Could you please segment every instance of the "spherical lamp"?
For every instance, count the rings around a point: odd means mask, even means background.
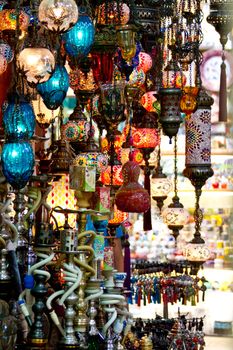
[[[55,65],[55,59],[52,53],[48,49],[44,48],[35,48],[26,48],[22,50],[19,54],[17,61],[18,66],[20,70],[24,72],[28,82],[36,84],[41,83],[47,81],[50,77],[54,69]]]
[[[65,33],[62,37],[64,41],[64,46],[66,51],[71,57],[78,58],[85,56],[89,53],[92,44],[93,44],[95,32],[94,25],[91,19],[88,15],[84,14],[80,14],[78,21],[75,25],[75,26]]]
[[[36,118],[32,106],[22,98],[15,94],[16,95],[11,95],[8,99],[8,103],[6,108],[3,114],[3,121],[4,129],[6,136],[7,140],[28,140],[33,136],[35,127],[35,122]]]
[[[5,143],[3,146],[1,158],[2,164],[2,169],[3,173],[7,180],[13,188],[18,189],[24,188],[33,173],[34,161],[34,155],[32,147],[30,143],[25,141],[26,142],[19,142]]]
[[[65,67],[61,65],[56,65],[55,69],[52,75],[46,82],[38,84],[36,87],[37,90],[42,97],[44,103],[48,109],[54,110],[58,108],[62,103],[66,96],[69,86],[69,76],[67,71]]]
[[[78,8],[76,2],[73,0],[42,0],[39,6],[38,14],[39,20],[48,30],[60,33],[64,32],[68,30],[75,25],[78,19]]]
[[[164,221],[165,224],[167,224],[168,228],[171,229],[175,238],[178,236],[179,232],[188,221],[189,217],[188,211],[184,209],[183,205],[179,202],[179,198],[177,197],[173,197],[173,202],[166,208],[162,211],[162,217]]]

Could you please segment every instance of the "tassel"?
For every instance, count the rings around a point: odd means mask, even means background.
[[[146,231],[152,230],[151,215],[151,205],[150,208],[144,213],[143,218],[143,230]],[[149,167],[146,166],[145,170],[144,181],[144,187],[148,192],[150,197],[150,171]]]
[[[129,237],[127,233],[125,236],[124,251],[124,271],[126,274],[126,278],[124,284],[124,288],[125,286],[126,290],[130,291],[131,287],[131,265],[130,248],[130,244],[128,240]]]
[[[224,53],[223,52],[222,61],[223,59],[221,66],[220,84],[219,101],[219,121],[222,122],[227,122],[227,93],[226,74],[226,65],[224,61],[225,59]]]

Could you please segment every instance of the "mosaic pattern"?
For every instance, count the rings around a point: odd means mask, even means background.
[[[96,172],[99,174],[107,169],[108,163],[108,156],[98,152],[89,152],[87,153],[82,153],[78,154],[74,160],[74,165],[83,166],[95,166],[96,168]]]
[[[51,207],[52,208],[59,206],[66,209],[66,208],[73,209],[77,209],[76,204],[76,200],[74,196],[74,191],[69,188],[69,175],[65,175],[67,176],[62,176],[62,178],[57,182],[53,182],[52,186],[52,190],[49,194],[48,197],[47,202]],[[58,225],[59,226],[63,226],[65,221],[64,215],[60,213],[53,212],[53,215],[57,221]],[[73,215],[69,215],[69,224],[71,227],[75,227],[76,219],[76,215],[72,214]]]
[[[192,165],[201,164],[205,165],[211,163],[211,115],[210,110],[199,109],[189,117],[186,121],[186,165]]]
[[[123,183],[122,169],[122,165],[114,165],[113,168],[113,174],[112,185],[117,186],[121,186]],[[111,183],[111,166],[108,166],[108,167],[105,171],[101,173],[101,182],[105,185],[110,185]]]

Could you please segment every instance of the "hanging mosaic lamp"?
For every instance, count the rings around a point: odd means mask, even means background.
[[[21,142],[6,142],[3,146],[1,157],[2,166],[2,170],[4,175],[11,186],[16,189],[20,189],[25,187],[33,172],[34,164],[34,155],[32,147],[30,143],[26,141]]]
[[[16,31],[17,27],[17,17],[19,17],[19,29],[24,32],[26,32],[28,28],[29,24],[29,16],[24,12],[23,11],[19,11],[19,16],[17,16],[17,11],[14,9],[2,9],[4,10],[0,11],[0,31]]]
[[[116,187],[119,188],[123,183],[122,169],[122,165],[119,161],[119,163],[112,166],[108,166],[106,170],[105,171],[101,173],[101,181],[104,185],[109,186],[111,185]]]
[[[168,228],[172,230],[172,234],[175,238],[176,240],[177,236],[178,238],[179,232],[187,222],[189,218],[189,214],[188,213],[185,209],[178,196],[178,178],[177,157],[177,136],[175,136],[174,139],[174,195],[172,199],[172,201],[168,206],[168,207],[163,209],[162,212],[162,216],[165,223],[167,224]]]
[[[8,64],[12,61],[14,57],[14,53],[11,47],[11,46],[4,42],[0,42],[0,55],[2,55],[6,60]]]
[[[176,239],[179,233],[179,232],[188,221],[189,217],[187,210],[185,210],[183,205],[184,204],[180,203],[179,199],[176,195],[172,200],[172,203],[166,208],[162,211],[162,217],[164,221],[165,224],[167,224],[168,228],[172,230],[172,234]]]
[[[57,109],[61,105],[65,98],[69,87],[69,76],[65,67],[61,65],[56,65],[53,73],[49,79],[47,81],[43,83],[37,84],[36,88],[39,93],[42,97],[43,101],[47,108],[53,110]]]
[[[7,67],[7,62],[6,58],[2,55],[0,53],[0,75],[4,73],[6,71]]]
[[[118,207],[115,204],[114,207],[113,218],[108,221],[108,225],[110,226],[114,226],[115,228],[127,220],[129,215],[128,214],[128,213],[120,211],[120,210],[116,208]]]
[[[16,94],[8,96],[8,101],[7,106],[3,114],[3,125],[7,140],[28,140],[33,136],[35,127],[35,122],[36,118],[32,106],[24,98]]]
[[[95,167],[96,169],[96,173],[98,176],[107,169],[108,165],[108,157],[107,155],[100,152],[98,145],[94,141],[92,136],[89,136],[84,151],[78,154],[73,161],[73,165],[76,166],[82,166],[87,167],[85,166]]]
[[[127,24],[130,18],[130,9],[127,4],[120,1],[115,1],[109,0],[111,1],[102,1],[102,5],[101,3],[96,9],[96,18],[97,24],[108,26],[110,25],[123,24]]]
[[[19,54],[17,59],[17,63],[20,70],[24,73],[26,77],[28,82],[36,84],[41,83],[47,81],[50,77],[55,67],[55,59],[51,51],[46,48],[37,48],[29,47],[23,49]]]
[[[139,65],[137,66],[138,70],[142,69],[144,73],[146,73],[152,68],[153,62],[152,58],[151,57],[148,53],[144,52],[141,51],[139,54]]]
[[[161,210],[169,192],[172,190],[172,184],[171,180],[167,178],[167,176],[163,173],[162,168],[160,163],[161,157],[161,143],[158,148],[157,160],[157,164],[153,173],[151,177],[151,193],[152,197],[156,202],[159,209]]]
[[[73,0],[42,0],[39,6],[38,13],[39,20],[41,24],[47,28],[48,30],[53,31],[58,33],[62,33],[68,30],[75,25],[78,19],[78,8],[76,2]]]
[[[73,28],[72,28],[64,34],[62,36],[63,42],[64,40],[64,45],[65,49],[69,56],[76,58],[84,57],[88,54],[90,50],[94,40],[95,30],[94,25],[90,17],[86,14],[80,13],[79,19]]]
[[[201,188],[205,183],[207,179],[213,175],[213,171],[211,167],[211,106],[213,103],[213,99],[206,92],[202,87],[196,100],[198,105],[196,111],[185,121],[186,133],[186,151],[185,168],[183,174],[190,180],[194,187]]]
[[[142,96],[140,101],[143,107],[149,112],[157,112],[157,114],[160,110],[160,104],[156,96],[157,95],[157,91],[149,91],[145,93]],[[156,106],[157,108],[157,109],[155,108]]]
[[[180,125],[182,121],[180,107],[180,102],[182,91],[180,87],[176,87],[176,80],[174,77],[179,72],[179,68],[176,62],[173,60],[167,63],[167,65],[164,70],[164,74],[162,86],[159,90],[158,93],[160,101],[161,111],[159,116],[159,120],[161,124],[164,135],[167,135],[170,139],[177,135]],[[167,81],[165,86],[164,81]]]

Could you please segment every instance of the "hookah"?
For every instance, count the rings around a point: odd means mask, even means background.
[[[77,230],[70,227],[68,223],[68,215],[71,214],[77,213],[77,211],[68,209],[64,209],[60,207],[55,207],[54,211],[65,215],[65,222],[63,230],[60,233],[60,249],[56,252],[65,255],[65,261],[62,265],[64,277],[66,284],[65,290],[60,290],[53,293],[48,299],[46,304],[50,314],[50,316],[62,335],[62,338],[58,345],[58,349],[62,350],[73,349],[79,349],[78,341],[75,335],[74,324],[74,318],[76,314],[74,308],[78,301],[78,297],[75,291],[79,286],[83,276],[83,273],[79,267],[74,262],[75,255],[79,254],[77,243]],[[58,305],[63,306],[65,303],[64,328],[61,325],[59,319],[52,307],[52,301],[59,296]]]
[[[123,330],[123,324],[126,317],[127,316],[131,318],[133,316],[127,311],[126,307],[126,301],[125,296],[121,294],[121,288],[116,288],[114,282],[113,277],[114,269],[111,270],[104,270],[103,275],[105,276],[104,289],[104,293],[100,297],[100,304],[102,305],[103,309],[107,314],[107,321],[102,329],[102,333],[105,338],[105,348],[108,350],[115,349],[116,344],[120,339],[120,335]],[[123,281],[124,284],[124,278]]]
[[[75,308],[76,310],[76,314],[74,322],[75,326],[76,335],[79,339],[81,348],[87,348],[85,336],[89,325],[89,320],[87,314],[88,305],[87,302],[89,299],[85,300],[85,293],[87,285],[87,282],[91,276],[95,276],[97,271],[92,267],[92,263],[94,256],[94,250],[92,247],[93,242],[96,235],[94,231],[90,230],[86,230],[87,219],[87,215],[94,211],[87,209],[83,208],[79,208],[78,213],[78,234],[77,238],[78,244],[78,254],[74,257],[74,261],[81,270],[83,274],[77,293],[78,297],[78,301]]]
[[[0,292],[1,298],[5,300],[9,299],[9,291],[11,288],[12,282],[12,278],[8,270],[7,258],[9,258],[9,255],[12,255],[11,250],[15,255],[15,250],[16,244],[18,237],[18,232],[16,226],[11,222],[9,214],[12,210],[12,199],[10,196],[6,196],[6,188],[3,188],[2,199],[0,203],[0,230],[1,228],[0,235]],[[14,277],[16,281],[21,279],[19,277],[18,269],[14,269],[15,264],[12,268],[12,272],[14,272]],[[12,259],[13,262],[16,259]]]
[[[38,176],[33,176],[32,179],[36,185],[28,189],[28,197],[31,201],[34,200],[33,205],[29,200],[29,209],[27,213],[24,217],[24,223],[27,227],[27,220],[33,212],[35,213],[40,207],[41,222],[37,223],[34,248],[37,258],[37,262],[31,266],[28,266],[28,272],[24,279],[25,290],[21,292],[18,299],[18,303],[22,312],[24,315],[30,329],[28,334],[26,348],[30,349],[45,349],[48,341],[48,333],[49,327],[45,328],[49,323],[44,313],[46,308],[45,299],[48,290],[46,284],[50,277],[50,273],[44,268],[53,262],[55,255],[52,251],[54,247],[54,241],[51,228],[51,224],[49,222],[51,209],[46,202],[47,196],[52,187],[49,183],[53,177],[45,175],[40,175]],[[34,299],[34,305],[30,305]],[[35,187],[40,183],[40,187]],[[27,306],[28,299],[30,304]]]

